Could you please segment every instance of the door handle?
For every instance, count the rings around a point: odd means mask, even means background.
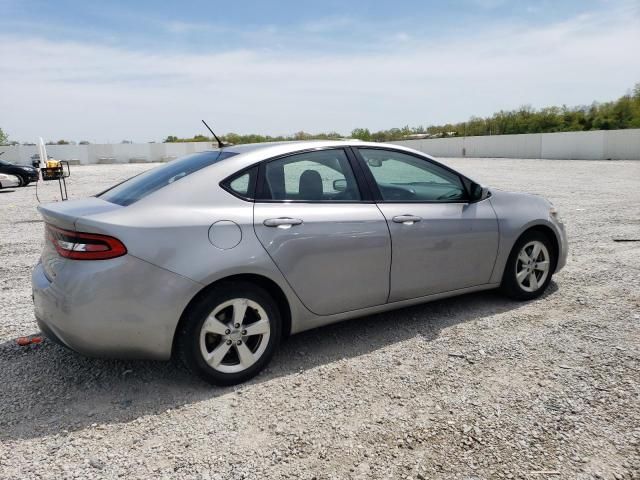
[[[300,219],[291,218],[285,217],[279,218],[273,218],[264,220],[263,224],[268,227],[276,227],[286,229],[290,228],[292,226],[299,225],[304,222]]]
[[[397,215],[399,216],[394,216],[392,220],[396,223],[401,223],[405,225],[413,225],[413,224],[422,220],[422,218],[418,216],[410,215]]]

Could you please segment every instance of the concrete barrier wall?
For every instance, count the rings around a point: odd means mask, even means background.
[[[210,142],[192,142],[188,143],[121,144],[62,145],[46,145],[47,154],[56,159],[68,161],[79,164],[124,163],[165,162],[192,153],[214,148]],[[37,146],[0,146],[0,152],[5,152],[0,158],[17,164],[31,164],[31,156],[37,153]]]
[[[416,149],[425,152],[429,151],[431,155],[439,157],[458,157],[462,156],[462,150],[464,147],[464,143],[463,138],[458,137],[433,140],[414,140],[393,142],[393,143]]]
[[[506,135],[494,136],[460,137],[403,141],[393,143],[416,149],[437,157],[493,157],[516,158],[573,159],[596,160],[640,160],[640,129],[579,132],[567,132],[540,134]]]
[[[492,157],[515,158],[575,159],[595,160],[614,159],[640,160],[640,129],[621,130],[490,136],[462,137],[400,141],[394,143],[416,149],[437,157]],[[47,145],[47,153],[56,159],[67,160],[81,164],[161,162],[169,161],[184,155],[214,148],[210,142],[193,142],[188,143],[118,144],[66,145]],[[0,152],[5,151],[1,158],[18,164],[31,164],[30,157],[38,152],[35,146],[0,146]]]
[[[604,137],[604,150],[606,158],[625,159],[638,159],[640,156],[640,129],[635,129],[631,130],[619,130],[607,131]]]

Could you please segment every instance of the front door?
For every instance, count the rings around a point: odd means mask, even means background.
[[[392,256],[390,302],[488,284],[495,262],[499,240],[497,219],[489,200],[469,203],[465,188],[459,175],[428,159],[393,150],[358,148],[360,155],[379,191],[379,207],[386,219],[392,238]]]
[[[254,229],[260,241],[301,301],[309,310],[318,315],[329,315],[384,304],[388,298],[391,243],[385,218],[374,203],[364,201],[349,159],[344,149],[333,148],[299,153],[272,160],[261,165],[259,177],[258,196],[254,205]]]

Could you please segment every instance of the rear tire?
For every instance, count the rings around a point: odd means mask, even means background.
[[[250,283],[242,282],[225,282],[213,287],[209,293],[196,300],[189,308],[177,333],[177,354],[188,369],[211,384],[225,386],[241,383],[257,375],[270,361],[278,346],[281,337],[282,321],[276,302],[264,289]]]
[[[544,293],[551,280],[555,263],[555,251],[551,241],[546,234],[536,231],[527,232],[518,239],[511,252],[504,270],[501,289],[504,294],[513,299],[522,301],[538,298]]]
[[[17,175],[17,176],[19,183],[18,187],[22,187],[26,186],[25,181],[26,183],[25,177],[24,177],[21,175]]]

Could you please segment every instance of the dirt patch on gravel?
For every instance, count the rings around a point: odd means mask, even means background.
[[[40,255],[44,228],[36,210],[35,185],[5,193],[0,201],[0,478],[183,478],[187,479],[268,478],[405,478],[640,479],[640,242],[616,242],[612,239],[640,237],[640,162],[597,162],[485,159],[445,159],[447,163],[494,187],[542,194],[557,206],[568,227],[571,251],[567,267],[555,277],[547,294],[536,302],[514,303],[493,292],[474,294],[356,320],[300,334],[286,341],[268,369],[250,383],[233,388],[211,388],[169,363],[108,361],[84,358],[46,341],[40,345],[17,347],[15,337],[37,333],[31,305],[30,272]],[[72,197],[92,195],[120,180],[146,169],[151,165],[102,165],[73,168],[68,187]],[[52,201],[58,193],[55,183],[38,186],[40,200]]]

